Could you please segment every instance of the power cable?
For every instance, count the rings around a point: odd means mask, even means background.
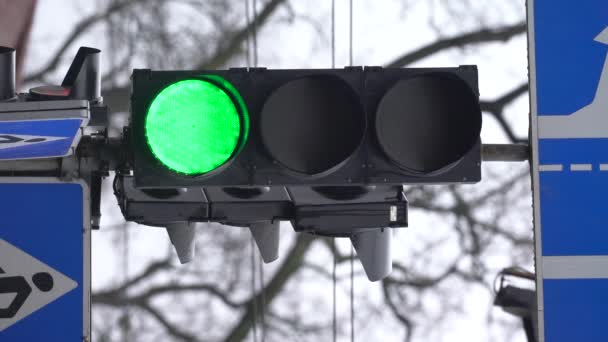
[[[260,295],[261,317],[261,341],[265,342],[266,338],[266,321],[265,317],[266,313],[265,285],[264,280],[264,264],[262,259],[261,254],[258,254],[259,269],[260,285]],[[253,33],[252,37],[253,45],[253,66],[258,68],[258,45],[257,41],[258,31],[258,19],[257,4],[257,0],[252,0],[253,23],[252,25],[253,29]]]
[[[350,255],[350,318],[351,338],[351,342],[355,342],[355,326],[354,297],[354,248],[351,244]],[[354,62],[353,53],[353,0],[349,0],[349,66],[353,66]]]
[[[250,40],[251,34],[251,26],[250,11],[250,7],[249,0],[245,0],[245,14],[247,31],[247,36],[245,41],[246,45],[246,62],[247,68],[251,68],[251,44]]]
[[[130,242],[129,235],[128,224],[125,224],[123,231],[123,264],[122,270],[123,282],[126,284],[129,280],[129,270]],[[123,333],[123,338],[125,342],[130,342],[130,311],[129,304],[125,303],[123,306],[123,312],[121,321],[121,325]],[[126,292],[124,295],[126,296]]]
[[[251,238],[250,242],[251,251],[250,255],[251,263],[251,280],[252,300],[253,320],[252,324],[253,334],[253,342],[257,342],[257,323],[258,319],[257,318],[258,310],[257,306],[256,287],[256,275],[255,252],[255,243],[253,238]]]
[[[250,251],[251,273],[252,310],[252,330],[253,334],[252,337],[254,342],[257,342],[257,316],[258,312],[257,308],[256,287],[256,282],[255,280],[256,276],[255,253],[255,242],[252,234],[250,237]],[[251,41],[255,31],[252,27],[252,23],[250,13],[250,0],[245,0],[245,14],[247,31],[247,36],[245,41],[246,45],[246,63],[248,70],[252,65],[251,57],[252,53],[252,45]],[[255,15],[255,9],[254,11],[254,17]]]
[[[332,307],[333,311],[332,327],[333,333],[333,342],[337,342],[337,298],[336,293],[337,287],[336,270],[337,272],[336,243],[335,238],[332,238],[332,248],[333,264],[332,277],[333,299],[333,303]],[[335,67],[335,20],[336,22],[335,13],[335,0],[332,0],[331,5],[331,66],[333,70]]]
[[[258,26],[257,17],[257,0],[253,0],[253,53],[253,63],[254,67],[258,67],[258,56],[257,37]]]
[[[353,0],[349,0],[349,66],[353,66],[354,62],[353,53]]]
[[[333,318],[332,322],[333,334],[333,342],[337,342],[337,296],[336,298],[337,290],[337,279],[336,275],[337,263],[337,256],[336,258],[337,251],[335,238],[332,238],[332,244],[333,266],[332,276],[333,292]]]
[[[331,15],[331,65],[332,69],[335,68],[335,0],[332,0]]]

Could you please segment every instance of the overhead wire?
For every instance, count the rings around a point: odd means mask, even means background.
[[[337,342],[337,279],[336,275],[337,271],[337,251],[335,237],[332,240],[332,255],[333,259],[332,278],[332,330],[333,342]],[[335,28],[336,16],[336,5],[335,0],[332,0],[331,5],[331,68],[334,69],[336,64],[335,42],[336,40]]]
[[[258,253],[259,272],[260,282],[260,296],[261,316],[260,321],[261,319],[261,342],[265,342],[266,338],[266,306],[265,291],[264,268],[264,264],[260,253]]]
[[[260,282],[260,295],[261,317],[261,341],[265,342],[266,338],[266,302],[265,293],[264,270],[264,264],[262,258],[261,253],[258,253],[259,272]],[[257,0],[253,0],[252,6],[253,18],[253,36],[252,34],[253,42],[253,66],[257,68],[259,66],[258,51],[258,23]]]
[[[258,67],[258,54],[257,33],[258,29],[257,24],[258,26],[257,17],[257,0],[253,0],[253,34],[252,39],[253,37],[253,61],[254,67]]]
[[[331,7],[331,67],[335,69],[335,0],[332,0]]]
[[[123,231],[123,267],[122,269],[123,283],[127,284],[129,280],[129,268],[130,246],[130,238],[128,229],[129,225],[125,224]],[[129,304],[125,303],[123,306],[123,310],[121,322],[121,326],[123,331],[123,338],[125,342],[128,342],[130,339],[130,311]]]
[[[350,253],[350,324],[351,342],[355,342],[355,322],[354,299],[354,248],[351,244]],[[354,62],[353,49],[353,0],[349,0],[349,66],[353,66]]]
[[[354,320],[355,316],[354,307],[354,251],[352,246],[351,245],[350,258],[350,314],[351,342],[355,342],[355,335]]]
[[[247,35],[245,40],[246,48],[246,62],[247,68],[251,68],[251,43],[250,39],[251,35],[251,30],[250,7],[249,0],[245,0],[245,15],[246,21]]]
[[[255,250],[255,242],[252,236],[250,241],[251,277],[252,301],[253,321],[252,323],[253,337],[253,341],[257,342],[258,333],[257,332],[257,320],[258,322],[257,313],[258,315],[256,288],[256,273]]]
[[[333,266],[332,274],[333,296],[333,317],[332,322],[333,342],[337,342],[337,295],[336,297],[337,291],[337,279],[336,275],[337,263],[337,251],[335,238],[332,238],[332,244]]]
[[[354,62],[353,53],[353,0],[349,0],[349,66],[353,66]]]
[[[257,328],[258,316],[256,282],[256,275],[257,271],[255,253],[255,242],[252,234],[250,237],[250,251],[251,273],[251,296],[252,314],[252,341],[257,342],[258,336]],[[245,14],[247,31],[247,35],[245,41],[246,49],[246,63],[248,70],[252,65],[252,38],[255,34],[255,30],[253,28],[250,11],[251,4],[249,0],[245,0]],[[255,9],[254,11],[254,22],[255,20]]]
[[[266,310],[265,287],[264,264],[260,253],[255,259],[255,242],[253,236],[251,236],[252,250],[252,274],[253,300],[254,308],[253,315],[254,341],[257,341],[257,321],[261,322],[260,330],[261,342],[265,342],[266,338]],[[258,42],[257,44],[258,25],[257,0],[250,1],[246,0],[246,16],[248,31],[246,42],[247,58],[247,68],[258,67]],[[256,272],[259,277],[260,292],[259,297],[259,311],[255,283]]]

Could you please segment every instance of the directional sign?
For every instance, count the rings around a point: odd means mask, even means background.
[[[7,242],[0,239],[0,263],[2,267],[0,271],[0,294],[14,294],[9,303],[0,306],[0,332],[65,294],[78,286],[76,282]]]
[[[59,101],[0,102],[0,160],[9,160],[39,158],[60,157],[72,154],[81,137],[81,129],[89,122],[89,106],[86,101],[78,100],[62,100]]]
[[[0,178],[0,341],[54,341],[83,342],[83,337],[90,338],[90,226],[88,190],[84,183],[64,182],[51,178]]]
[[[68,120],[49,120],[0,122],[0,160],[6,160],[40,158],[56,157],[67,155],[72,153],[73,141],[77,135],[80,138],[79,133],[82,121],[77,119],[70,119]]]
[[[68,137],[45,136],[35,135],[30,135],[8,134],[0,134],[0,150],[10,149],[19,147],[32,146],[36,144],[51,142],[59,140],[65,140],[70,138]]]
[[[532,168],[534,195],[534,210],[538,307],[538,333],[540,341],[556,342],[567,341],[608,341],[608,331],[605,326],[608,315],[608,204],[606,200],[608,186],[608,0],[569,1],[559,0],[528,0],[531,97],[531,132],[533,159]]]

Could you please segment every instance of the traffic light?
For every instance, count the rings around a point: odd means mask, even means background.
[[[182,71],[135,70],[132,76],[131,123],[128,129],[132,174],[119,175],[115,188],[125,219],[166,228],[182,262],[190,260],[193,254],[193,223],[209,221],[250,228],[264,261],[269,262],[278,257],[279,221],[290,221],[295,231],[335,237],[349,237],[370,280],[380,280],[391,272],[391,228],[408,226],[407,203],[402,184],[471,183],[480,180],[481,149],[480,145],[481,115],[478,94],[476,66],[463,66],[456,68],[410,69],[387,69],[376,67],[315,70],[276,70],[239,68],[226,70]]]
[[[141,188],[173,188],[195,186],[241,187],[246,186],[327,186],[380,184],[391,185],[421,183],[472,183],[480,180],[480,147],[481,113],[478,96],[476,66],[462,66],[457,68],[407,69],[392,69],[376,67],[352,67],[340,69],[276,70],[239,68],[226,70],[182,71],[167,71],[135,70],[132,76],[132,122],[129,128],[135,186]]]

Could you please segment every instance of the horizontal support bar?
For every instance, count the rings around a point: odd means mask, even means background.
[[[530,156],[530,150],[528,144],[482,144],[482,160],[488,162],[496,161],[509,162],[516,162],[525,161],[529,160]]]
[[[38,159],[16,160],[4,160],[0,161],[0,173],[5,174],[9,173],[28,172],[59,172],[61,168],[61,158],[53,158],[49,159]]]
[[[482,160],[488,162],[494,161],[513,162],[525,161],[529,159],[529,145],[525,144],[482,144]],[[61,163],[59,158],[43,159],[20,160],[0,161],[0,172],[23,171],[59,171]],[[110,169],[114,169],[120,154],[121,148],[119,141],[113,140],[108,144],[98,143],[97,148],[97,153],[92,153],[84,154],[101,158],[109,162]],[[89,142],[88,137],[83,137],[83,141]]]

